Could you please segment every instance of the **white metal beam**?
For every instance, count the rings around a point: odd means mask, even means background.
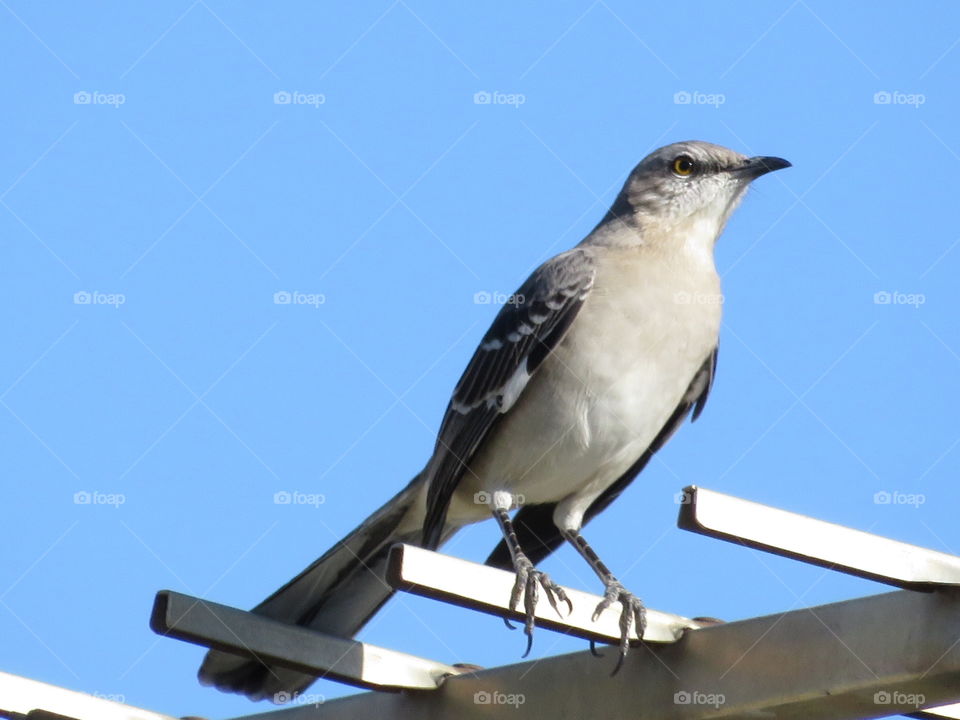
[[[960,557],[909,544],[694,486],[684,488],[677,526],[683,529],[898,587],[927,591],[946,586],[960,587]]]
[[[0,716],[38,717],[41,710],[49,717],[54,714],[75,720],[177,720],[170,716],[130,706],[109,698],[96,696],[5,673],[0,672]]]
[[[409,545],[395,545],[390,551],[386,580],[397,589],[502,617],[523,621],[523,612],[508,610],[508,602],[515,579],[514,573],[463,560]],[[541,598],[535,613],[537,626],[604,643],[620,643],[619,606],[608,610],[594,622],[591,617],[602,597],[571,588],[563,587],[574,608],[569,614],[567,604],[559,603],[560,614]],[[648,642],[673,642],[679,639],[686,629],[701,627],[703,623],[652,609],[647,609],[647,628],[643,638]]]

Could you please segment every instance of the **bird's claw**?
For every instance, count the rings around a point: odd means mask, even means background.
[[[594,623],[603,612],[615,602],[619,602],[622,607],[619,623],[621,633],[620,637],[618,661],[612,675],[616,675],[621,668],[629,648],[631,629],[635,630],[637,639],[642,640],[646,627],[646,610],[641,600],[632,593],[626,590],[619,581],[612,579],[607,582],[603,600],[599,603],[592,616]]]
[[[557,584],[545,573],[536,569],[527,557],[521,556],[515,561],[516,579],[510,596],[509,609],[512,611],[516,610],[522,595],[525,618],[524,625],[524,632],[527,638],[527,647],[522,657],[527,657],[532,647],[533,631],[535,624],[535,612],[541,587],[551,607],[562,617],[559,607],[558,602],[567,603],[568,613],[572,612],[572,603],[562,588]],[[512,627],[506,619],[508,627]]]

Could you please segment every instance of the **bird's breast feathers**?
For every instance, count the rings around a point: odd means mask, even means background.
[[[609,263],[598,272],[596,292],[590,295],[578,319],[578,332],[570,334],[570,344],[562,344],[555,359],[562,370],[579,377],[583,395],[577,402],[589,404],[590,442],[601,442],[604,433],[614,442],[649,442],[679,403],[692,378],[717,343],[722,305],[719,279],[711,263],[707,268],[696,257],[670,258],[668,262],[644,262],[643,256]],[[619,289],[615,293],[603,291],[608,284]]]
[[[551,502],[596,483],[601,491],[630,466],[652,441],[678,405],[696,372],[717,344],[721,305],[719,278],[713,268],[683,257],[650,257],[631,251],[618,258],[613,255],[597,269],[596,283],[567,336],[546,359],[512,410],[507,414],[495,440],[478,465],[480,483],[494,485],[501,484],[525,495],[527,502]],[[523,444],[509,440],[521,436]],[[541,430],[530,434],[531,426]]]

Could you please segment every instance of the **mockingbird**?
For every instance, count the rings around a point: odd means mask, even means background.
[[[615,603],[620,604],[620,662],[626,653],[632,630],[641,640],[645,624],[643,604],[618,581],[580,534],[581,527],[617,497],[691,413],[695,420],[703,410],[715,371],[722,296],[712,252],[717,238],[752,179],[791,164],[777,157],[749,157],[713,144],[693,141],[671,144],[650,154],[634,168],[606,216],[579,245],[546,261],[534,271],[496,316],[455,388],[428,464],[407,486],[313,564],[255,608],[255,613],[342,637],[354,636],[393,593],[383,578],[387,549],[399,541],[436,549],[462,526],[494,516],[504,535],[486,563],[516,572],[510,607],[523,603],[528,653],[534,625],[534,611],[541,589],[551,605],[570,602],[560,587],[534,566],[566,540],[579,552],[603,582],[605,594],[593,617]],[[218,651],[209,651],[199,672],[200,682],[260,699],[306,689],[314,677]],[[513,520],[507,513],[521,505]]]

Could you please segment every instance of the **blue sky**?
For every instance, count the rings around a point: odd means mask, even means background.
[[[791,160],[795,167],[758,181],[716,247],[726,298],[717,383],[704,415],[681,432],[615,506],[588,527],[587,536],[620,577],[655,609],[731,620],[884,591],[884,587],[677,531],[674,491],[693,483],[940,550],[958,552],[960,339],[955,280],[960,263],[957,203],[960,9],[946,4],[774,2],[638,4],[616,0],[468,5],[408,0],[328,5],[312,3],[31,3],[7,0],[0,9],[3,152],[0,156],[0,315],[9,340],[0,358],[0,435],[6,533],[0,557],[0,669],[177,715],[232,716],[256,709],[249,702],[197,686],[194,677],[201,649],[153,636],[146,623],[154,592],[165,587],[248,608],[289,578],[404,484],[426,459],[452,386],[497,308],[474,298],[512,292],[538,262],[574,244],[597,222],[632,166],[655,146],[692,137]],[[392,603],[362,635],[368,641],[444,661],[497,665],[519,661],[524,639],[493,618],[415,598]],[[566,548],[544,565],[559,581],[596,592],[598,586],[581,560]],[[463,531],[447,551],[480,561],[498,537],[494,523]],[[533,656],[580,650],[584,643],[540,631]],[[323,495],[315,505],[276,505],[273,495],[286,490]],[[922,495],[914,504],[877,504],[876,492]],[[321,681],[312,692],[335,698],[347,689]]]

